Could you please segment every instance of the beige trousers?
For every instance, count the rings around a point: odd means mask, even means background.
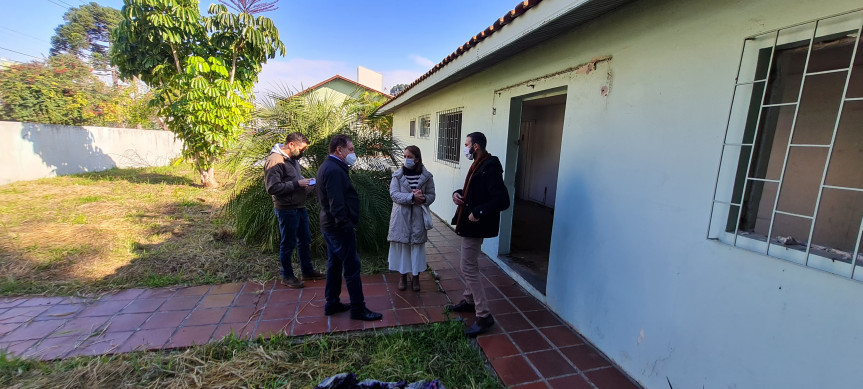
[[[461,237],[461,270],[466,284],[466,288],[464,292],[464,299],[469,303],[475,304],[476,314],[477,317],[487,317],[490,313],[488,303],[482,282],[479,270],[478,259],[481,249],[483,238],[475,238]]]

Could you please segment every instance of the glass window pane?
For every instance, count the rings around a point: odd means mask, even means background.
[[[844,106],[837,133],[825,183],[827,185],[863,189],[863,101],[847,101]]]
[[[812,217],[828,152],[826,148],[794,147],[790,151],[777,205],[778,210]]]

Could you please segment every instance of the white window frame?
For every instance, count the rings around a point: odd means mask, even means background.
[[[437,112],[435,116],[437,118],[438,132],[435,138],[436,148],[435,157],[438,162],[454,167],[458,166],[462,149],[463,107],[455,108]]]
[[[859,52],[863,27],[863,8],[752,36],[745,39],[725,134],[717,177],[707,237],[720,242],[850,278],[863,281],[863,254],[860,249],[863,238],[863,217],[860,223],[852,253],[844,253],[812,242],[825,189],[863,196],[863,188],[829,185],[825,182],[836,142],[843,110],[846,104],[863,104],[863,96],[849,95],[849,84],[852,76],[863,77],[863,65],[854,66],[855,61],[863,52]],[[844,71],[845,80],[829,144],[795,144],[793,140],[800,111],[799,107],[806,83],[817,83],[817,76]],[[819,148],[828,150],[812,215],[795,214],[777,209],[785,181],[790,149]],[[771,142],[786,142],[785,154],[778,180],[753,176],[754,151],[760,139],[761,121],[767,109],[784,106],[794,111],[787,141],[782,137]],[[776,54],[783,47],[806,47],[806,59],[796,101],[775,103],[766,101]],[[767,236],[748,233],[739,229],[744,208],[748,206],[747,188],[750,184],[754,188],[770,185],[775,194]],[[837,36],[842,39],[846,36],[855,37],[849,65],[842,69],[808,71],[814,43]],[[777,239],[774,227],[785,225],[777,222],[777,214],[784,220],[809,220],[809,235],[796,243]],[[756,72],[758,60],[769,54],[766,72]],[[757,193],[759,198],[764,194],[765,189]],[[846,260],[843,254],[852,254]]]
[[[417,118],[418,124],[418,130],[417,137],[422,138],[428,139],[431,135],[431,114],[425,114]]]

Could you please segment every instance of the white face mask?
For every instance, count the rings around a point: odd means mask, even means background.
[[[466,146],[464,148],[464,154],[468,160],[473,160],[474,157],[473,156],[471,148],[472,147]]]
[[[349,153],[345,158],[345,163],[349,166],[351,166],[355,164],[357,160],[357,157],[355,153]]]
[[[414,168],[415,164],[415,162],[413,158],[406,158],[404,162],[404,167],[410,169]]]

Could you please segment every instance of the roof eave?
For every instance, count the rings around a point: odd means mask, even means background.
[[[504,60],[510,56],[553,38],[566,31],[595,19],[612,10],[634,0],[580,0],[574,1],[544,0],[540,7],[533,6],[529,12],[523,12],[503,23],[503,17],[483,33],[491,34],[464,50],[464,45],[413,83],[409,88],[380,107],[378,113],[386,114],[467,77],[480,72]],[[527,1],[519,5],[531,3]]]

